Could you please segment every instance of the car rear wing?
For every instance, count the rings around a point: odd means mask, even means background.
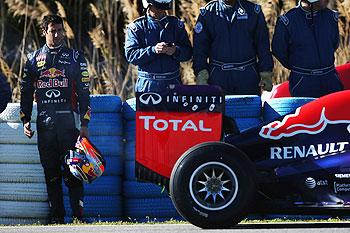
[[[177,85],[160,93],[136,93],[136,160],[135,174],[138,179],[168,186],[169,179],[174,165],[184,152],[190,148],[200,143],[210,141],[220,141],[222,133],[222,114],[224,110],[224,104],[225,100],[220,88],[213,86],[193,86]]]

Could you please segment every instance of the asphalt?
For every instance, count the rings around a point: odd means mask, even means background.
[[[179,232],[183,233],[206,232],[204,233],[213,232],[218,232],[222,233],[226,232],[261,233],[281,233],[279,232],[296,233],[335,233],[350,232],[350,222],[344,223],[338,222],[340,223],[289,223],[267,224],[240,224],[236,227],[231,229],[209,230],[203,230],[192,225],[188,224],[153,224],[155,225],[147,224],[125,225],[79,225],[71,226],[73,225],[50,226],[12,226],[0,227],[0,232],[9,233],[29,233],[44,232],[55,233],[53,232],[62,233],[76,233],[80,232],[89,233],[102,233],[129,232],[156,233]]]

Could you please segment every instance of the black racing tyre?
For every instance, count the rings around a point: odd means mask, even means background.
[[[198,145],[186,151],[173,168],[170,180],[170,193],[173,203],[177,210],[186,220],[195,225],[202,228],[228,228],[240,222],[247,214],[254,201],[256,192],[256,178],[254,166],[248,157],[235,147],[228,144],[217,142],[210,142]]]

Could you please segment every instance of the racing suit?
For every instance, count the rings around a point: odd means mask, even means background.
[[[274,55],[281,63],[285,68],[292,70],[289,79],[289,86],[291,95],[297,97],[319,97],[334,92],[342,90],[343,86],[336,72],[334,65],[334,54],[339,45],[338,13],[328,9],[317,11],[312,16],[311,12],[304,10],[300,5],[291,10],[284,15],[280,16],[277,22],[272,43],[272,51]]]
[[[7,103],[11,101],[11,89],[9,84],[7,83],[6,78],[0,71],[0,113],[6,109]]]
[[[86,61],[81,52],[67,48],[63,45],[55,49],[50,49],[45,45],[40,49],[28,55],[28,60],[25,66],[23,80],[21,83],[21,119],[23,123],[30,122],[33,102],[33,92],[37,101],[38,114],[37,118],[38,146],[41,163],[44,169],[46,183],[50,206],[50,213],[51,219],[58,219],[57,221],[61,222],[65,215],[62,190],[62,174],[65,183],[69,190],[70,203],[73,213],[73,217],[82,218],[83,212],[83,183],[70,173],[68,166],[64,162],[64,157],[69,149],[74,149],[79,132],[75,123],[75,117],[79,111],[80,116],[81,126],[87,126],[90,119],[90,108],[89,89],[90,81]]]
[[[269,36],[265,18],[260,5],[254,4],[245,0],[237,0],[234,6],[227,5],[221,0],[213,0],[204,7],[200,9],[200,14],[197,20],[194,31],[194,38],[193,67],[196,77],[200,71],[205,70],[209,71],[209,78],[208,83],[220,86],[224,91],[225,94],[251,94],[260,95],[260,89],[259,85],[261,72],[272,72],[273,66],[272,56],[270,52]]]
[[[138,66],[138,78],[135,87],[135,92],[160,92],[166,89],[171,84],[181,84],[180,71],[179,72],[180,63],[189,60],[192,55],[192,48],[183,21],[174,16],[166,16],[159,20],[147,15],[145,15],[137,19],[129,25],[127,32],[127,36],[125,44],[125,52],[128,62]],[[171,56],[164,54],[155,54],[155,44],[162,42],[176,45],[176,52]]]

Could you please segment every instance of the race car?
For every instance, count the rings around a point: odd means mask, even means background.
[[[169,189],[171,199],[178,212],[191,223],[202,228],[225,228],[232,227],[250,214],[330,214],[338,216],[349,214],[350,206],[350,108],[349,104],[350,90],[334,93],[312,101],[298,108],[293,112],[238,133],[226,134],[222,130],[224,99],[219,89],[212,86],[182,86],[178,85],[161,93],[137,93],[136,132],[136,175],[139,179],[163,185]]]

